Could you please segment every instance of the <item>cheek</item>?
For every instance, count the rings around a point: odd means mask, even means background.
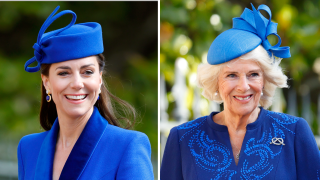
[[[87,84],[87,88],[91,91],[98,91],[100,87],[100,79],[95,77],[96,78],[88,79],[88,80],[86,84]]]
[[[52,94],[57,94],[61,93],[68,85],[68,82],[67,82],[64,80],[53,78],[50,83],[51,84],[51,88]]]
[[[252,82],[252,86],[251,86],[254,91],[256,92],[254,103],[257,104],[259,103],[261,96],[261,92],[263,91],[263,87],[264,83],[263,84],[263,79],[258,79]]]
[[[262,91],[263,87],[263,83],[264,85],[263,80],[264,79],[256,79],[258,80],[254,80],[252,83],[252,88],[254,88],[254,90],[260,92],[258,91]]]
[[[88,89],[93,92],[94,90],[94,92],[99,90],[99,86],[100,88],[99,83],[89,83],[88,85]]]
[[[221,80],[219,84],[219,89],[220,97],[221,95],[222,99],[225,99],[227,96],[228,98],[228,96],[234,88],[234,82],[225,80]]]

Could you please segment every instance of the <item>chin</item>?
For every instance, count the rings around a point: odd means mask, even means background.
[[[238,115],[242,115],[242,116],[250,114],[255,110],[257,106],[250,105],[246,106],[242,105],[243,106],[235,107],[233,108],[233,112]]]
[[[66,107],[65,110],[66,115],[70,117],[75,118],[83,116],[90,111],[92,107]]]

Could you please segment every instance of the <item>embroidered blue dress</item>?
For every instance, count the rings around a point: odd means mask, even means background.
[[[211,114],[186,123],[172,129],[167,141],[163,157],[160,175],[161,180],[205,180],[228,179],[232,180],[237,179],[242,180],[265,179],[269,180],[274,179],[288,180],[303,179],[310,180],[319,179],[320,173],[320,154],[316,142],[309,126],[304,119],[281,113],[272,112],[261,108],[260,114],[255,122],[247,125],[247,130],[243,142],[240,154],[238,165],[235,164],[228,131],[227,127],[216,123],[211,119],[217,112]],[[283,139],[283,145],[271,144],[273,137]]]

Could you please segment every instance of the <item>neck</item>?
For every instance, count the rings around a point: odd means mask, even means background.
[[[67,149],[72,148],[78,139],[89,119],[93,112],[93,108],[90,110],[82,116],[76,117],[71,117],[59,112],[58,110],[58,114],[59,124],[60,128],[57,141],[57,146],[58,146],[63,149]]]
[[[257,118],[259,114],[260,110],[260,108],[256,107],[252,112],[245,115],[241,115],[235,114],[226,108],[225,110],[218,114],[217,121],[215,121],[216,123],[227,126],[229,131],[235,131],[233,132],[244,131],[242,130],[246,131],[246,128],[247,124],[254,122]]]

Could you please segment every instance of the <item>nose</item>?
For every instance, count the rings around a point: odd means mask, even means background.
[[[82,77],[78,74],[75,74],[72,79],[72,80],[70,84],[71,88],[78,90],[83,88],[84,86]]]
[[[240,76],[237,86],[237,90],[241,92],[245,92],[249,90],[250,88],[248,80],[246,76]]]

